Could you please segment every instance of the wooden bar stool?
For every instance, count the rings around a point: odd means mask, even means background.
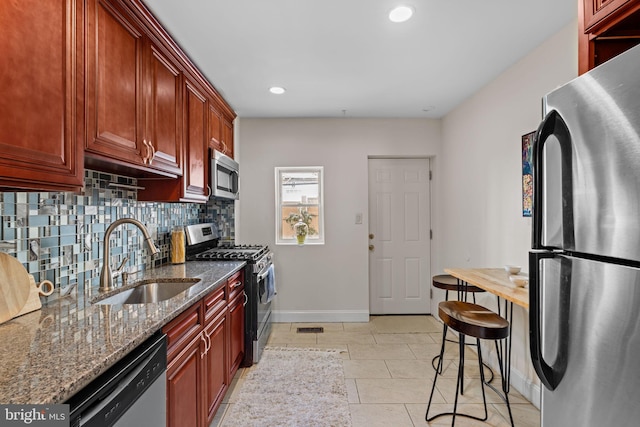
[[[485,383],[480,339],[491,340],[495,342],[501,374],[504,379],[502,355],[498,348],[498,340],[506,339],[509,335],[509,322],[501,316],[486,308],[476,304],[460,301],[444,301],[439,303],[439,316],[444,322],[443,338],[439,360],[434,379],[425,418],[428,423],[436,418],[447,415],[453,415],[451,426],[454,426],[456,416],[461,416],[485,422],[488,418],[487,404],[484,387]],[[429,417],[429,411],[438,376],[442,371],[442,366],[446,340],[446,332],[449,327],[459,333],[459,364],[453,412],[442,413]],[[467,414],[457,414],[458,396],[463,393],[465,336],[475,337],[478,355],[478,364],[480,372],[480,381],[484,406],[484,419]],[[499,396],[506,402],[512,427],[514,424],[507,391],[503,380],[502,387],[504,395]]]
[[[432,283],[433,287],[447,291],[445,292],[445,300],[449,300],[449,291],[457,292],[458,300],[462,301],[466,301],[466,297],[468,293],[472,293],[473,299],[475,303],[475,293],[482,292],[486,292],[482,289],[470,284],[465,285],[459,282],[458,279],[448,274],[439,275],[433,276]]]
[[[485,290],[476,286],[469,284],[464,284],[452,275],[446,274],[442,274],[440,275],[433,276],[432,281],[432,285],[436,288],[441,289],[446,291],[445,296],[445,300],[449,300],[449,291],[456,292],[458,301],[467,301],[468,294],[471,293],[473,297],[473,302],[476,302],[475,293],[485,292]],[[490,376],[488,383],[492,383],[494,376],[493,372],[489,366],[485,365],[488,370],[489,370]],[[436,369],[436,362],[439,358],[439,356],[435,356],[432,360],[432,366]],[[451,342],[458,342],[453,340],[447,340]]]

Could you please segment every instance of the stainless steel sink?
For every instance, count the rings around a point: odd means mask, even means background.
[[[109,305],[122,304],[138,304],[155,303],[173,298],[183,292],[200,282],[200,279],[183,279],[179,280],[171,279],[159,279],[161,280],[147,281],[136,286],[95,302],[95,304]]]

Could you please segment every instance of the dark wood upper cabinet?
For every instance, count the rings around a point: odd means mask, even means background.
[[[186,79],[185,84],[185,105],[184,110],[186,161],[183,178],[183,187],[185,198],[192,200],[206,202],[209,196],[208,185],[208,145],[207,120],[208,106],[205,94],[191,82]]]
[[[141,200],[205,202],[208,198],[208,151],[210,146],[232,156],[234,112],[151,14],[141,0],[65,0],[51,1],[23,0],[4,3],[0,9],[0,48],[4,65],[0,71],[0,189],[79,191],[83,187],[84,167],[141,178],[151,178],[160,180],[141,193]]]
[[[230,116],[221,112],[222,108],[214,101],[210,99],[209,126],[209,147],[223,153],[228,156],[233,158],[234,153],[233,150],[233,116]]]
[[[182,136],[182,87],[181,72],[173,62],[154,45],[149,45],[149,88],[147,114],[147,144],[152,150],[151,166],[157,167],[161,169],[178,175],[182,173],[182,153],[183,149]]]
[[[88,1],[87,92],[87,126],[88,132],[85,149],[87,153],[103,155],[114,160],[121,160],[131,164],[142,164],[147,149],[143,143],[145,122],[142,84],[143,74],[143,31],[127,19],[123,12],[110,4],[99,0]]]
[[[94,0],[89,2],[88,24],[87,99],[87,124],[88,134],[85,147],[90,166],[95,162],[98,168],[127,167],[168,176],[181,175],[182,136],[181,119],[181,72],[177,62],[152,42],[145,32],[145,27],[124,8],[107,1]]]
[[[585,31],[590,32],[600,23],[611,15],[616,13],[617,10],[624,5],[630,3],[631,0],[584,0],[584,13]]]
[[[0,188],[39,190],[79,191],[83,185],[84,173],[82,155],[83,119],[77,119],[77,113],[82,113],[84,83],[82,70],[83,60],[84,31],[83,26],[84,2],[80,0],[47,1],[31,0],[2,2],[0,9],[0,51],[2,55],[0,74]]]
[[[222,138],[222,124],[223,120],[222,115],[216,107],[215,103],[211,102],[209,104],[209,147],[218,151],[223,151]]]
[[[181,176],[177,179],[140,178],[138,182],[144,189],[138,191],[138,200],[147,201],[182,202],[205,203],[209,199],[208,172],[209,167],[208,150],[208,115],[209,109],[205,91],[200,88],[188,78],[184,76],[182,90],[182,108],[183,152],[184,162],[182,169]]]
[[[226,118],[223,121],[222,134],[222,138],[223,152],[228,156],[233,158],[234,154],[234,150],[233,125],[232,121],[231,121]]]
[[[640,43],[640,0],[579,0],[579,74],[586,72]]]

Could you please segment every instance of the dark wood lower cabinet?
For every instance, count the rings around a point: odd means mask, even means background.
[[[229,381],[227,373],[227,368],[228,364],[227,360],[228,336],[227,318],[226,308],[204,331],[208,341],[209,347],[205,357],[206,371],[206,383],[207,425],[211,423],[228,387]]]
[[[232,379],[240,365],[244,356],[244,347],[245,309],[244,305],[245,301],[245,296],[244,292],[240,292],[240,294],[231,301],[229,305],[229,318],[230,340],[230,355],[229,378]]]
[[[167,425],[174,427],[198,427],[203,425],[203,409],[201,395],[201,379],[203,375],[203,365],[201,361],[201,356],[205,350],[205,345],[201,332],[191,340],[185,349],[169,362],[167,372]]]
[[[189,308],[161,329],[168,337],[167,404],[167,427],[208,427],[222,401],[231,381],[241,362],[244,354],[244,289],[242,271],[231,277],[225,285],[210,293]],[[231,297],[231,304],[227,304]]]

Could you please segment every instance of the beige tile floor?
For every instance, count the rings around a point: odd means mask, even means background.
[[[317,323],[309,324],[281,323],[275,324],[268,345],[341,349],[353,427],[394,427],[447,426],[451,425],[451,417],[441,417],[427,424],[424,418],[434,373],[431,363],[432,358],[439,353],[442,334],[441,324],[431,316],[372,316],[368,323]],[[443,376],[438,380],[430,414],[452,411],[458,362],[457,345],[448,343],[445,358]],[[459,398],[459,411],[481,416],[483,412],[476,353],[468,349],[465,355],[468,361],[465,365],[465,395]],[[456,426],[484,426],[509,427],[507,408],[501,399],[492,391],[486,388],[489,416],[486,423],[462,418],[456,418]],[[537,409],[512,388],[509,397],[516,427],[536,427],[540,425],[540,415]],[[220,425],[226,411],[234,404],[237,391],[242,387],[244,371],[240,369],[210,427]],[[304,326],[324,326],[324,333],[297,333],[297,328]]]

